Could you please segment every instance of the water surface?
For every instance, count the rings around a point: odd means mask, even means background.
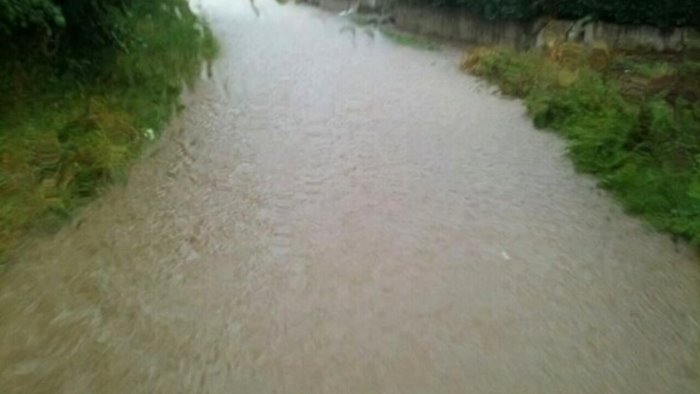
[[[87,208],[75,222],[54,236],[37,239],[16,253],[14,267],[0,278],[0,388],[7,393],[696,393],[699,376],[700,269],[692,252],[627,215],[587,177],[574,173],[558,137],[533,129],[520,103],[499,97],[456,68],[458,52],[432,52],[396,45],[370,30],[353,27],[340,17],[312,8],[259,1],[203,0],[202,11],[210,20],[223,48],[212,75],[188,95],[188,106],[154,152],[135,166],[129,181]]]

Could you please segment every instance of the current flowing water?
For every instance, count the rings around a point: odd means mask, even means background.
[[[590,178],[575,173],[557,136],[533,129],[520,103],[494,95],[483,83],[458,71],[456,50],[428,51],[396,45],[371,28],[354,27],[342,17],[310,7],[255,1],[203,0],[199,6],[221,42],[221,54],[208,78],[187,95],[187,107],[152,154],[135,165],[127,185],[115,187],[56,235],[34,240],[15,254],[16,264],[0,278],[0,391],[7,393],[697,393],[699,378],[700,269],[693,251],[628,216]]]

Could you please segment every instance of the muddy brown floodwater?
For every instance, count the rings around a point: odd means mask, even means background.
[[[202,4],[223,48],[212,75],[188,95],[188,107],[154,152],[135,166],[127,185],[114,188],[57,234],[32,241],[16,253],[12,268],[0,278],[0,392],[9,393],[697,393],[699,380],[700,269],[693,252],[628,216],[586,176],[575,174],[558,137],[532,128],[520,103],[498,97],[457,69],[457,51],[430,52],[396,45],[368,29],[353,28],[340,17],[309,7],[257,1],[257,14],[247,1],[207,0]]]

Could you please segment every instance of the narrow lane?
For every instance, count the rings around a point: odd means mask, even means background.
[[[700,267],[693,252],[628,216],[588,178],[574,173],[558,137],[533,129],[520,103],[489,94],[489,88],[457,70],[458,53],[425,51],[396,45],[370,29],[354,28],[341,18],[317,9],[258,0],[254,11],[248,1],[204,0],[200,7],[210,20],[223,48],[211,76],[187,96],[187,108],[153,153],[136,165],[127,184],[113,189],[57,234],[36,240],[17,252],[13,268],[0,278],[0,386],[5,393],[696,393],[700,383]]]

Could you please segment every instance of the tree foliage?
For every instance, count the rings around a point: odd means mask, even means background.
[[[115,21],[115,13],[122,12],[129,0],[0,0],[0,42],[11,50],[22,50],[29,46],[34,47],[37,42],[42,43],[53,41],[55,46],[65,50],[81,49],[86,50],[116,42],[120,32]]]
[[[543,12],[563,17],[576,18],[590,15],[602,20],[630,24],[648,24],[666,27],[675,26],[685,26],[700,25],[700,2],[696,0],[646,0],[642,1],[634,0],[548,0],[540,2]]]
[[[65,20],[61,8],[51,0],[0,0],[0,33],[7,35],[26,29],[39,28],[46,31],[50,31],[54,27],[61,27],[65,25]]]
[[[469,9],[487,19],[509,19],[524,20],[545,16],[550,16],[575,19],[590,16],[600,20],[629,24],[647,24],[664,27],[700,25],[700,1],[696,0],[549,0],[401,0],[409,3],[442,6],[461,7]]]

